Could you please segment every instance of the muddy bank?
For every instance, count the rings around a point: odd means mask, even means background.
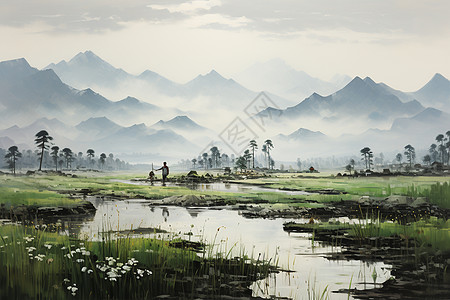
[[[60,218],[82,218],[95,215],[96,209],[92,203],[88,202],[84,202],[72,207],[44,207],[32,205],[24,205],[13,207],[7,208],[3,203],[0,207],[0,217],[5,219],[9,219],[13,221],[27,222],[32,221],[42,220],[45,222],[51,222],[56,220]]]

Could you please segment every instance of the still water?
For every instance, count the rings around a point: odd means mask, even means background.
[[[324,246],[317,242],[312,242],[308,234],[289,234],[283,230],[283,223],[293,219],[246,219],[237,210],[221,209],[195,208],[152,206],[151,201],[143,200],[113,201],[105,201],[95,198],[91,198],[92,203],[96,206],[97,210],[95,217],[79,224],[79,234],[94,239],[98,238],[98,233],[108,229],[117,231],[141,228],[160,228],[171,232],[171,236],[178,235],[182,238],[213,243],[217,250],[225,252],[231,251],[233,257],[244,253],[253,258],[270,259],[277,261],[280,268],[294,272],[280,272],[258,282],[253,285],[254,296],[268,297],[273,296],[297,299],[309,299],[308,293],[322,293],[326,288],[329,293],[330,299],[347,299],[348,295],[330,292],[348,288],[351,281],[351,287],[360,289],[375,287],[372,274],[376,273],[376,284],[380,284],[390,277],[390,266],[382,263],[366,263],[358,261],[332,261],[325,258],[328,253],[341,251],[339,247]],[[296,219],[301,222],[306,220]]]
[[[168,182],[166,186],[179,186],[186,187],[190,189],[204,192],[209,191],[216,191],[236,193],[257,192],[274,192],[286,194],[291,195],[308,195],[312,193],[303,191],[292,191],[261,187],[263,186],[245,184],[227,183],[223,182],[207,183],[183,184],[172,183]],[[150,185],[150,183],[145,181],[118,180],[111,180],[113,181],[130,184],[137,185]]]

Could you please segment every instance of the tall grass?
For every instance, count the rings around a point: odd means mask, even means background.
[[[170,240],[151,238],[119,238],[113,239],[108,235],[101,241],[82,241],[59,235],[35,230],[34,228],[19,226],[1,226],[0,231],[0,299],[16,299],[20,298],[49,299],[133,299],[153,298],[163,294],[187,297],[196,293],[198,288],[208,286],[202,293],[219,295],[223,293],[223,284],[238,277],[248,283],[266,276],[270,270],[269,262],[259,257],[255,260],[246,256],[243,251],[240,258],[230,258],[230,250],[224,254],[204,251],[201,255],[189,249],[172,248]]]

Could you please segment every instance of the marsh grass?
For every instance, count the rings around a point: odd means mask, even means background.
[[[256,260],[241,252],[241,257],[231,257],[231,249],[221,254],[218,249],[198,253],[189,248],[181,249],[172,247],[170,240],[151,238],[111,238],[107,233],[101,241],[83,241],[47,232],[39,231],[28,226],[0,226],[0,299],[18,298],[33,299],[132,299],[152,298],[162,294],[176,295],[186,297],[196,292],[196,288],[206,285],[210,288],[202,292],[209,294],[222,294],[221,286],[235,276],[240,276],[249,285],[253,281],[267,276],[272,267],[260,257]]]

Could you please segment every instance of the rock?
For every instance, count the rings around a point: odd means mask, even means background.
[[[412,208],[413,207],[417,207],[428,204],[427,199],[426,197],[419,197],[411,203]]]
[[[187,177],[198,177],[198,173],[196,171],[192,170],[187,174]]]
[[[410,201],[411,203],[412,201],[412,199],[408,197],[404,196],[396,195],[392,195],[385,199],[385,203],[387,204],[398,205],[408,205]]]
[[[363,196],[358,199],[358,203],[365,204],[369,204],[370,202],[370,197],[368,196]]]

